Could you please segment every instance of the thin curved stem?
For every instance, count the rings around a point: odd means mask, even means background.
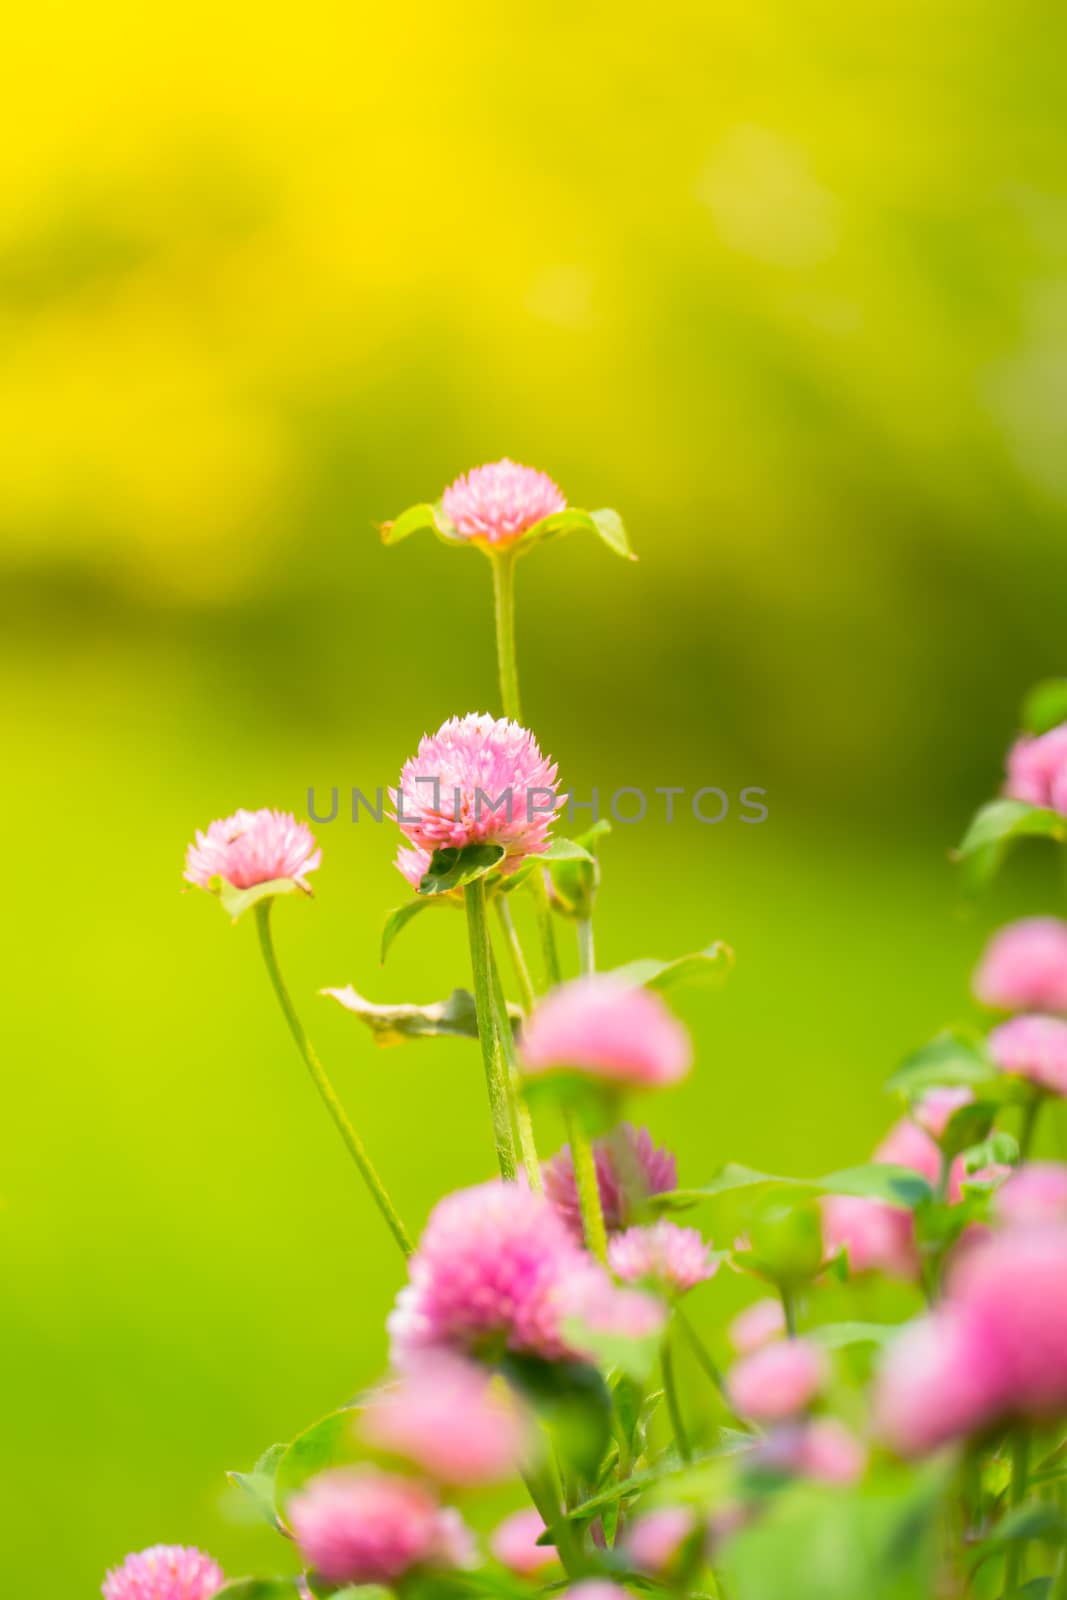
[[[516,558],[514,551],[491,551],[489,556],[493,573],[496,640],[500,693],[504,717],[522,722],[517,666],[515,640],[514,572]]]
[[[531,1115],[523,1093],[518,1071],[511,1022],[497,964],[490,948],[492,968],[494,1011],[494,1023],[505,1060],[513,1118],[523,1165],[531,1188],[537,1193],[543,1193],[541,1167],[535,1141]]]
[[[338,1096],[301,1023],[284,982],[276,957],[270,923],[271,898],[256,904],[255,910],[260,946],[273,988],[294,1040],[315,1085],[361,1175],[393,1236],[406,1257],[413,1252],[414,1246],[361,1140],[351,1123]]]
[[[576,927],[578,946],[580,971],[584,976],[595,972],[595,948],[592,918],[577,918]]]
[[[1019,1507],[1025,1497],[1029,1473],[1030,1436],[1022,1427],[1015,1435],[1012,1441],[1012,1474],[1009,1492],[1009,1502],[1012,1508]],[[1024,1574],[1025,1547],[1021,1540],[1010,1543],[1006,1556],[1005,1570],[1004,1597],[1011,1595],[1019,1588]]]
[[[547,988],[554,988],[563,981],[551,910],[541,868],[535,868],[529,881],[534,895]]]
[[[1037,1122],[1046,1097],[1040,1093],[1035,1093],[1027,1102],[1023,1110],[1019,1139],[1019,1155],[1020,1163],[1028,1158],[1036,1132]]]
[[[660,1358],[665,1398],[681,1461],[688,1463],[691,1459],[691,1448],[681,1412],[678,1394],[673,1355],[670,1344],[669,1337],[666,1333],[661,1346]]]
[[[498,1160],[502,1177],[510,1182],[516,1178],[516,1158],[512,1120],[512,1101],[508,1067],[502,1035],[497,1021],[494,986],[494,966],[489,938],[484,879],[478,879],[464,887],[477,1020]]]
[[[586,1244],[593,1255],[602,1262],[607,1262],[607,1236],[594,1157],[590,1141],[573,1112],[568,1110],[565,1114],[565,1124],[573,1165]]]
[[[523,1010],[528,1014],[533,1008],[536,997],[529,971],[511,912],[507,895],[500,893],[495,898],[498,918],[505,935],[519,988]]]

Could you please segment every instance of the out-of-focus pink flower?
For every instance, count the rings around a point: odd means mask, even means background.
[[[515,1512],[499,1524],[490,1537],[489,1544],[491,1552],[497,1561],[519,1576],[531,1576],[557,1563],[558,1555],[554,1545],[537,1543],[545,1532],[545,1525],[539,1513],[533,1507]]]
[[[711,1258],[710,1248],[696,1229],[684,1228],[663,1219],[650,1225],[634,1227],[612,1238],[609,1244],[608,1264],[617,1277],[632,1283],[646,1281],[672,1295],[682,1294],[715,1275],[719,1263]]]
[[[876,1390],[875,1411],[879,1432],[896,1451],[905,1456],[925,1455],[953,1439],[981,1428],[994,1411],[999,1395],[999,1364],[984,1344],[980,1329],[964,1309],[945,1303],[934,1313],[910,1323],[891,1345],[882,1366]]]
[[[678,1082],[690,1069],[692,1054],[688,1033],[653,991],[618,982],[608,974],[581,977],[555,989],[538,1005],[523,1029],[520,1052],[523,1069],[529,1076],[567,1069],[628,1087],[656,1087]]]
[[[634,1569],[651,1577],[663,1577],[667,1575],[685,1543],[694,1533],[698,1525],[696,1514],[689,1507],[660,1507],[649,1511],[637,1519],[625,1537],[625,1553]]]
[[[197,887],[209,890],[212,879],[219,877],[238,889],[247,889],[266,882],[289,879],[310,894],[305,875],[321,866],[321,853],[308,827],[289,814],[268,808],[253,812],[240,810],[230,817],[212,822],[205,832],[197,831],[194,842],[187,848],[184,878]]]
[[[1051,1224],[1010,1229],[966,1253],[950,1276],[947,1296],[971,1319],[997,1374],[1003,1410],[1039,1421],[1067,1411],[1067,1226]]]
[[[403,1477],[363,1468],[334,1470],[315,1477],[289,1503],[289,1516],[298,1545],[309,1565],[331,1583],[391,1584],[418,1568],[449,1568],[466,1563],[469,1540],[454,1514],[445,1511],[425,1485]]]
[[[790,1436],[782,1459],[786,1469],[814,1481],[835,1484],[852,1484],[863,1476],[867,1462],[867,1449],[846,1426],[834,1417],[809,1419],[794,1427],[786,1427],[785,1433]]]
[[[562,1593],[562,1600],[631,1600],[629,1593],[609,1580],[601,1579],[589,1579],[568,1588]]]
[[[1006,797],[1043,807],[1054,806],[1059,809],[1053,794],[1057,783],[1067,765],[1067,723],[1038,736],[1025,735],[1019,738],[1008,752],[1006,764],[1006,779],[1003,790]]]
[[[420,847],[409,848],[401,846],[398,849],[394,864],[411,887],[417,891],[431,864],[431,852]]]
[[[211,1600],[223,1586],[225,1580],[222,1570],[209,1556],[194,1548],[160,1545],[128,1556],[121,1567],[109,1572],[102,1587],[104,1600]]]
[[[857,1196],[829,1195],[822,1198],[821,1205],[824,1244],[829,1258],[844,1250],[847,1254],[850,1275],[858,1275],[875,1271],[907,1281],[915,1280],[919,1270],[919,1258],[914,1236],[914,1222],[910,1212],[881,1202]]]
[[[534,735],[513,721],[474,713],[449,719],[435,734],[422,737],[416,755],[404,764],[398,789],[390,792],[398,825],[416,852],[480,844],[501,845],[506,852],[499,869],[506,873],[516,870],[526,857],[542,853],[547,845],[549,828],[565,797],[558,796],[557,766],[543,757]],[[404,851],[396,864],[410,882],[419,859]]]
[[[600,1266],[586,1258],[585,1264],[567,1277],[560,1290],[560,1302],[567,1324],[569,1341],[577,1351],[595,1358],[596,1350],[586,1348],[583,1334],[606,1335],[637,1341],[658,1337],[666,1324],[667,1312],[663,1302],[653,1295],[640,1290],[617,1286]]]
[[[1002,1071],[1026,1078],[1043,1090],[1058,1095],[1067,1094],[1067,1021],[1054,1017],[1033,1014],[1017,1016],[995,1028],[989,1036],[989,1048],[995,1062]]]
[[[1000,1223],[1011,1226],[1034,1223],[1067,1221],[1067,1166],[1057,1162],[1033,1161],[1015,1169],[997,1191],[993,1204],[993,1215]]]
[[[514,1394],[500,1381],[470,1361],[442,1352],[425,1355],[395,1382],[370,1396],[357,1424],[362,1437],[372,1446],[409,1460],[439,1482],[457,1486],[475,1486],[500,1481],[516,1474],[531,1444],[531,1423]]]
[[[759,1422],[773,1422],[796,1416],[807,1408],[816,1397],[826,1380],[828,1368],[825,1353],[805,1339],[791,1338],[770,1343],[739,1359],[728,1373],[727,1386],[732,1404],[740,1414]]]
[[[989,941],[974,976],[973,989],[978,1001],[993,1009],[1007,1011],[1067,1012],[1067,922],[1055,917],[1034,917],[1017,921],[998,930]]]
[[[668,1149],[656,1147],[648,1130],[623,1123],[610,1138],[593,1141],[593,1152],[601,1204],[607,1231],[612,1234],[635,1221],[634,1213],[649,1196],[667,1192],[677,1187],[676,1158]],[[543,1166],[545,1193],[578,1242],[585,1239],[572,1155],[567,1145]],[[626,1145],[621,1163],[614,1146],[617,1139]]]
[[[458,534],[470,540],[495,546],[508,545],[547,516],[566,509],[566,500],[556,484],[544,473],[505,459],[476,468],[455,480],[443,493],[442,508]]]
[[[952,1117],[956,1112],[974,1101],[974,1091],[966,1086],[940,1086],[928,1090],[916,1103],[912,1112],[913,1119],[932,1139],[939,1140],[944,1134]]]
[[[752,1304],[730,1322],[728,1331],[731,1344],[739,1354],[749,1354],[786,1333],[786,1325],[783,1307],[778,1299],[764,1298]]]
[[[588,1270],[589,1260],[546,1199],[522,1185],[494,1181],[447,1195],[434,1209],[409,1267],[409,1284],[401,1293],[388,1323],[394,1366],[406,1368],[421,1350],[450,1349],[463,1353],[493,1355],[507,1349],[557,1360],[569,1352],[561,1330],[563,1287],[575,1273]]]

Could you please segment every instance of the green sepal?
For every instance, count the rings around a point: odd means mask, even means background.
[[[239,889],[217,874],[209,880],[208,890],[217,897],[224,909],[234,922],[247,911],[259,904],[273,898],[299,892],[311,898],[311,889],[290,878],[266,881],[244,889]]]
[[[628,560],[636,560],[621,518],[613,509],[605,508],[591,512],[575,508],[568,508],[550,515],[534,525],[505,548],[518,554],[524,554],[536,546],[575,531],[593,532],[614,554]],[[492,554],[491,545],[486,553]]]
[[[387,545],[395,545],[418,531],[430,531],[442,542],[451,546],[468,546],[471,542],[458,534],[450,520],[444,512],[441,502],[431,503],[420,503],[408,508],[392,521],[381,524],[380,531],[383,542]]]

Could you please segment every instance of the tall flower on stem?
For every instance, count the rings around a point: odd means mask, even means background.
[[[254,909],[260,945],[271,983],[299,1053],[348,1150],[392,1234],[405,1256],[411,1253],[412,1243],[298,1016],[280,970],[271,932],[271,911],[275,897],[298,887],[310,894],[305,875],[320,866],[321,854],[309,829],[289,814],[264,809],[256,812],[240,811],[198,833],[187,851],[185,875],[187,881],[217,894],[235,919],[246,909]]]
[[[102,1588],[104,1600],[211,1600],[224,1585],[223,1571],[211,1557],[194,1548],[175,1546],[156,1546],[128,1556],[121,1567],[108,1573]]]

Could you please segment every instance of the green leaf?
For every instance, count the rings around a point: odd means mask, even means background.
[[[1046,1502],[1031,1502],[1014,1508],[1005,1515],[982,1545],[978,1558],[980,1562],[1006,1545],[1034,1540],[1055,1544],[1067,1544],[1067,1520],[1055,1506]]]
[[[528,529],[512,547],[517,554],[524,554],[535,546],[575,531],[592,532],[616,554],[628,560],[636,559],[632,551],[621,519],[615,511],[605,508],[591,513],[577,508],[568,508],[550,515]]]
[[[410,1040],[437,1037],[478,1038],[475,1000],[468,991],[457,987],[445,1000],[424,1005],[410,1004],[376,1004],[364,998],[350,985],[343,988],[326,988],[319,993],[334,999],[369,1027],[377,1044],[384,1047],[398,1045]],[[521,1014],[515,1007],[508,1007],[513,1023],[520,1021]]]
[[[1067,838],[1067,818],[1052,809],[1033,806],[1019,800],[997,799],[985,805],[976,813],[955,855],[965,866],[968,885],[974,891],[982,889],[993,879],[1010,845],[1025,837],[1047,837],[1061,843]]]
[[[544,863],[581,861],[590,863],[595,859],[580,842],[556,836],[553,838],[537,859]]]
[[[581,1316],[568,1316],[563,1321],[564,1335],[572,1348],[594,1359],[606,1369],[619,1371],[640,1384],[648,1379],[658,1359],[663,1330],[662,1326],[646,1335],[635,1337],[610,1328],[597,1327],[584,1320]]]
[[[427,872],[419,883],[418,894],[425,896],[433,896],[449,893],[487,875],[502,861],[506,853],[502,845],[475,844],[462,847],[448,847],[434,852]]]
[[[266,881],[245,889],[238,889],[221,877],[215,876],[209,882],[210,891],[217,895],[223,907],[235,923],[241,915],[261,902],[276,897],[300,892],[310,897],[312,891],[290,878]]]
[[[313,1476],[343,1461],[355,1458],[355,1443],[352,1425],[356,1414],[355,1408],[345,1407],[324,1417],[302,1432],[285,1450],[278,1461],[275,1477],[275,1499],[278,1510],[283,1514],[287,1500]]]
[[[810,1340],[828,1350],[836,1350],[859,1344],[887,1345],[900,1333],[898,1325],[858,1321],[846,1321],[827,1324],[807,1330],[806,1335]]]
[[[953,1113],[937,1142],[944,1156],[951,1159],[987,1139],[1000,1108],[998,1104],[982,1101],[976,1101],[960,1107]]]
[[[1067,721],[1067,678],[1043,679],[1030,689],[1024,699],[1022,711],[1022,724],[1025,730],[1034,735],[1040,735]]]
[[[299,1593],[296,1578],[242,1578],[229,1581],[216,1593],[215,1600],[293,1600]]]
[[[621,1501],[663,1489],[672,1489],[683,1483],[705,1466],[717,1465],[752,1448],[754,1437],[723,1428],[724,1441],[722,1445],[710,1451],[695,1454],[691,1463],[679,1463],[676,1456],[665,1456],[653,1467],[633,1472],[629,1477],[611,1484],[585,1500],[568,1513],[568,1520],[580,1524],[588,1523],[607,1507]]]
[[[394,941],[411,920],[432,905],[443,903],[431,897],[417,897],[388,912],[382,932],[380,960],[383,965]]]
[[[931,1187],[921,1175],[909,1168],[883,1163],[871,1163],[834,1172],[819,1178],[801,1179],[769,1174],[734,1163],[726,1163],[708,1183],[698,1188],[681,1189],[650,1197],[650,1204],[661,1208],[672,1209],[697,1203],[736,1190],[767,1184],[817,1192],[875,1199],[903,1209],[913,1209],[932,1195]]]
[[[971,1030],[951,1029],[942,1032],[907,1059],[888,1080],[886,1087],[890,1092],[897,1092],[914,1101],[932,1087],[970,1085],[986,1085],[997,1077],[997,1071],[983,1038]]]
[[[603,1377],[595,1368],[582,1362],[546,1362],[534,1357],[507,1354],[501,1364],[502,1373],[527,1401],[550,1432],[558,1452],[588,1480],[594,1480],[610,1440],[612,1423],[611,1398]]]
[[[394,546],[414,533],[427,530],[433,533],[443,542],[453,547],[467,545],[471,542],[459,536],[439,503],[434,504],[422,503],[410,507],[394,520],[382,524],[380,530],[383,543]]]
[[[723,942],[717,941],[702,950],[664,962],[651,959],[638,959],[612,970],[611,975],[624,983],[664,991],[683,986],[719,986],[733,966],[735,958],[733,950]]]
[[[284,1533],[286,1529],[277,1514],[275,1495],[275,1481],[278,1464],[288,1448],[286,1444],[274,1444],[263,1454],[249,1473],[233,1471],[227,1473],[228,1480],[244,1492],[260,1516],[277,1531]]]

